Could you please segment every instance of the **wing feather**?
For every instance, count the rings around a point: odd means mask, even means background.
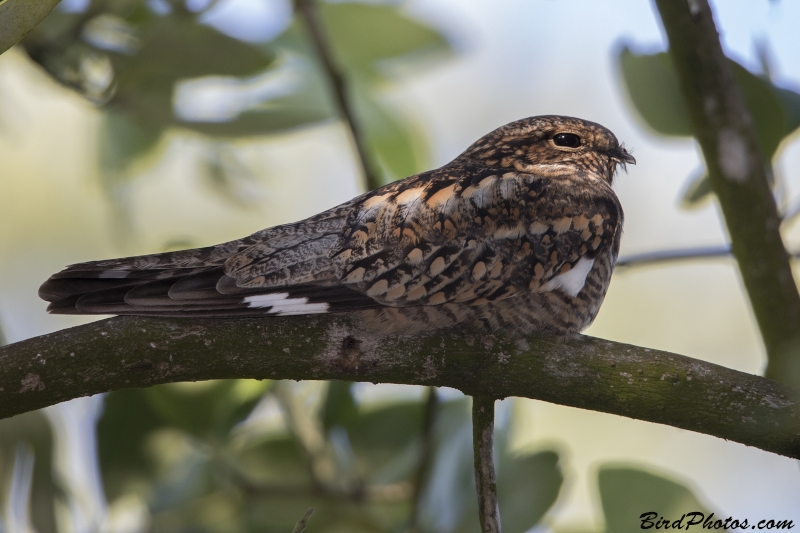
[[[40,295],[51,303],[48,310],[54,313],[96,313],[174,316],[241,316],[301,314],[390,307],[425,306],[453,303],[475,306],[513,297],[520,293],[560,291],[575,297],[586,281],[586,271],[599,253],[617,254],[623,213],[608,184],[596,184],[593,195],[563,182],[553,187],[553,180],[528,174],[498,173],[491,169],[472,167],[460,162],[389,185],[305,221],[262,230],[244,239],[200,249],[74,265],[51,277],[40,289]]]

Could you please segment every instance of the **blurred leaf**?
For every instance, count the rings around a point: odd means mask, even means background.
[[[106,179],[117,179],[119,175],[125,173],[137,159],[154,148],[160,139],[163,132],[162,128],[138,121],[130,115],[113,110],[109,110],[103,116],[103,124],[101,128],[99,141],[100,149],[100,162]]]
[[[129,389],[109,393],[105,398],[104,412],[97,426],[98,451],[100,468],[103,475],[103,483],[110,502],[120,496],[133,484],[148,480],[154,474],[152,462],[145,449],[145,442],[151,433],[166,426],[165,422],[150,405],[144,389]]]
[[[779,87],[772,87],[776,95],[779,99],[784,111],[786,122],[786,132],[790,133],[795,131],[800,125],[800,93],[787,89]]]
[[[288,66],[295,82],[294,90],[290,94],[266,100],[255,107],[242,113],[233,120],[220,122],[198,122],[180,121],[178,126],[203,134],[219,137],[235,137],[274,134],[336,118],[336,113],[329,100],[321,79],[311,67],[311,63],[297,59]]]
[[[33,485],[31,499],[31,518],[38,531],[55,531],[56,527],[53,505],[55,497],[62,492],[54,483],[52,473],[53,438],[50,425],[41,411],[34,411],[6,419],[0,420],[0,502],[5,501],[4,495],[13,470],[16,451],[19,442],[25,442],[33,448],[34,462]]]
[[[353,382],[330,381],[328,385],[328,388],[321,415],[322,423],[324,431],[327,435],[331,428],[337,425],[345,427],[352,427],[356,422],[358,415],[358,408],[352,395],[351,391]]]
[[[512,454],[505,450],[505,454],[501,452],[498,470],[498,499],[502,514],[502,522],[503,530],[509,533],[523,533],[538,523],[557,499],[563,482],[563,477],[559,464],[559,455],[553,451],[545,451],[533,454],[525,453]]]
[[[56,7],[60,0],[8,0],[0,3],[0,55],[20,40],[38,24],[47,17],[52,10]]]
[[[363,127],[370,150],[379,163],[382,171],[384,184],[423,171],[425,157],[420,157],[423,143],[417,140],[424,137],[424,133],[415,128],[380,100],[374,92],[360,84],[354,86],[354,100],[357,114]]]
[[[660,517],[668,518],[671,523],[687,513],[698,511],[708,515],[709,511],[697,498],[690,489],[675,481],[634,467],[615,467],[605,466],[600,469],[598,478],[603,511],[605,516],[606,531],[610,533],[634,533],[642,530],[640,516],[647,512],[655,512]]]
[[[786,111],[776,93],[776,87],[770,81],[753,74],[736,62],[729,60],[731,66],[738,85],[743,94],[745,102],[752,117],[762,152],[767,160],[771,160],[783,138],[791,132],[788,125]]]
[[[421,523],[424,531],[442,533],[458,531],[465,526],[478,525],[477,509],[474,480],[470,402],[467,397],[440,403],[433,429],[435,450],[431,467],[423,493],[421,511]]]
[[[294,486],[310,486],[311,482],[310,471],[306,462],[305,452],[295,439],[287,435],[269,435],[258,441],[252,442],[237,453],[236,463],[240,469],[240,473],[255,486],[283,483]]]
[[[251,76],[266,69],[276,57],[264,47],[255,47],[223,34],[208,26],[196,23],[191,19],[177,16],[157,17],[154,22],[141,29],[141,47],[134,55],[114,54],[114,63],[118,70],[117,78],[118,90],[124,95],[142,92],[166,92],[170,94],[177,80],[213,75],[218,76]]]
[[[694,208],[706,199],[710,198],[713,194],[713,189],[708,175],[704,169],[694,176],[690,177],[688,186],[682,197],[681,204],[683,208]]]
[[[331,3],[320,3],[322,17],[338,56],[348,69],[375,71],[378,61],[416,54],[444,53],[450,50],[449,44],[439,32],[423,23],[407,17],[394,5],[372,5],[353,2]]]
[[[663,135],[682,136],[693,136],[693,130],[688,116],[675,72],[668,53],[661,53],[649,55],[636,55],[626,46],[620,51],[620,65],[627,92],[635,108],[648,126]]]
[[[146,397],[151,408],[168,424],[189,434],[200,438],[223,437],[239,422],[247,416],[258,401],[259,397],[242,398],[234,392],[238,380],[216,380],[216,381],[193,383],[168,384],[146,389]]]
[[[537,524],[556,501],[563,481],[563,476],[558,464],[559,456],[555,451],[545,451],[533,454],[528,453],[512,454],[504,447],[496,453],[497,475],[498,504],[500,509],[503,532],[512,533],[524,533]],[[473,480],[460,526],[455,530],[459,533],[481,533],[477,510],[477,499]]]
[[[627,46],[620,51],[620,63],[624,82],[633,105],[648,126],[661,134],[675,136],[693,136],[693,131],[670,57],[666,52],[636,55]],[[782,139],[800,125],[800,94],[776,87],[767,80],[751,73],[736,62],[729,60],[732,69],[754,122],[761,148],[765,156],[771,159]]]
[[[344,427],[347,431],[360,468],[368,481],[394,482],[411,476],[416,465],[416,455],[409,456],[404,453],[417,444],[422,423],[423,407],[420,402],[405,401],[392,403],[359,411],[359,416]]]
[[[74,89],[109,112],[102,135],[101,158],[106,178],[112,179],[111,195],[123,223],[126,205],[118,198],[125,193],[114,182],[130,171],[132,163],[154,149],[166,129],[177,127],[220,138],[273,134],[337,118],[325,77],[318,67],[307,36],[296,21],[271,43],[255,45],[239,41],[197,21],[182,2],[172,2],[170,14],[158,15],[145,0],[109,0],[92,2],[84,13],[53,12],[23,43],[29,55],[60,82]],[[387,182],[416,173],[425,165],[424,143],[420,141],[420,133],[374,94],[383,78],[380,73],[382,61],[403,58],[425,58],[451,51],[446,39],[434,28],[406,16],[397,5],[379,5],[321,2],[321,14],[334,49],[352,83],[367,142]],[[243,111],[229,120],[192,120],[174,113],[176,83],[203,78],[248,78],[277,66],[274,72],[285,70],[289,77],[273,97],[266,90],[263,101],[243,106]],[[230,199],[241,198],[229,172],[210,172],[211,182]],[[262,79],[247,79],[249,99],[253,99],[253,89]],[[282,63],[276,64],[276,49],[281,52]],[[219,164],[211,170],[225,170]],[[238,98],[234,90],[229,98]]]
[[[235,147],[230,144],[219,141],[213,141],[207,145],[201,160],[206,181],[213,190],[240,208],[246,208],[256,206],[263,200],[264,192],[259,183],[255,174],[243,160]]]
[[[436,449],[435,460],[424,495],[423,520],[424,530],[434,532],[480,533],[474,479],[471,420],[468,399],[444,402],[436,419]],[[498,426],[495,431],[495,460],[497,467],[498,498],[504,531],[511,533],[523,533],[538,523],[557,498],[563,481],[558,454],[553,451],[510,453],[508,449],[508,427]]]

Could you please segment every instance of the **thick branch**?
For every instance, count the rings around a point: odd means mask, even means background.
[[[497,495],[497,487],[493,453],[494,449],[493,445],[495,401],[494,397],[480,396],[473,397],[472,414],[474,465],[479,514],[482,533],[501,533],[501,523]]]
[[[708,0],[656,0],[670,46],[670,50],[698,141],[702,148],[712,184],[726,221],[734,254],[769,356],[767,376],[800,386],[800,297],[792,273],[790,261],[779,232],[780,219],[767,179],[772,170],[760,151],[754,127],[721,46]]]
[[[320,17],[316,0],[295,0],[296,10],[303,21],[311,38],[312,45],[320,61],[324,73],[334,97],[335,103],[342,118],[345,122],[350,132],[362,170],[367,190],[373,190],[381,186],[380,182],[373,167],[364,136],[348,99],[346,82],[346,78],[337,64],[333,56],[332,47]]]
[[[791,457],[800,458],[800,403],[791,388],[778,382],[671,353],[582,336],[564,345],[537,339],[512,341],[463,329],[448,330],[425,337],[378,336],[362,332],[341,314],[253,319],[159,319],[136,317],[116,317],[0,347],[0,419],[85,395],[170,382],[233,378],[364,381],[454,387],[468,394],[496,397],[518,396],[654,422],[716,436]]]

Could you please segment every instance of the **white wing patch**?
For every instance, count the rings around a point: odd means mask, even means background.
[[[294,298],[290,298],[288,293],[276,293],[257,295],[245,297],[243,301],[248,307],[263,308],[270,308],[268,312],[276,314],[280,316],[313,314],[327,313],[329,309],[329,303],[309,303],[307,297]]]
[[[539,292],[544,292],[559,289],[563,292],[575,298],[585,284],[587,276],[593,267],[594,259],[590,259],[584,256],[577,263],[570,271],[556,276],[540,287]]]

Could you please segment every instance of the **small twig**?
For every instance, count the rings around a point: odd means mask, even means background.
[[[422,509],[421,500],[423,491],[433,459],[434,445],[433,439],[434,435],[433,428],[435,421],[439,403],[439,397],[436,387],[430,386],[425,389],[427,390],[421,437],[420,459],[414,481],[414,489],[412,503],[412,510],[409,531],[419,531],[420,515]]]
[[[487,396],[473,396],[472,412],[474,464],[480,523],[483,533],[501,533],[501,528],[493,453],[494,407],[495,399]]]
[[[362,169],[367,190],[372,190],[382,186],[371,162],[363,134],[347,97],[347,83],[344,75],[336,63],[331,52],[332,47],[319,16],[316,0],[295,0],[295,8],[303,21],[311,38],[314,49],[320,61],[334,97],[336,105],[341,116],[348,126]]]
[[[301,533],[305,530],[307,522],[311,516],[314,512],[314,508],[308,508],[308,509],[303,516],[300,521],[297,522],[291,533]]]
[[[637,266],[644,266],[650,264],[676,261],[702,259],[710,259],[733,256],[729,246],[724,245],[722,246],[711,246],[650,252],[629,255],[618,259],[615,265],[617,269],[627,268]],[[796,259],[800,258],[800,252],[795,252],[790,254],[792,258]]]

